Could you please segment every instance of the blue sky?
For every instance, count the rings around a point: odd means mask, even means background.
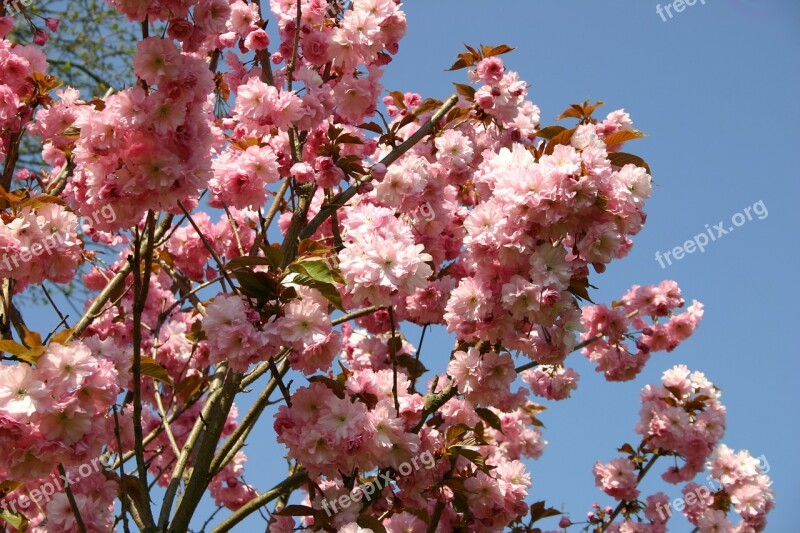
[[[605,112],[624,107],[648,136],[627,148],[648,160],[658,185],[647,207],[648,221],[629,256],[593,278],[595,302],[610,302],[634,284],[651,284],[669,278],[679,281],[687,300],[697,299],[705,303],[706,315],[697,333],[673,354],[656,354],[636,381],[620,384],[606,383],[578,354],[568,360],[581,374],[580,388],[571,400],[554,404],[542,416],[548,446],[542,459],[529,463],[533,479],[530,501],[543,500],[581,519],[594,502],[613,503],[594,487],[592,464],[616,457],[619,444],[635,441],[641,386],[658,381],[663,371],[678,363],[703,372],[722,389],[729,416],[725,443],[768,459],[777,503],[768,531],[790,531],[796,528],[793,504],[800,500],[800,459],[793,449],[800,436],[795,410],[800,404],[800,365],[790,297],[796,291],[798,207],[790,205],[800,197],[800,187],[791,154],[797,151],[800,83],[800,4],[793,0],[704,0],[663,22],[653,0],[577,0],[541,1],[413,0],[405,6],[410,32],[382,81],[388,90],[411,91],[442,99],[452,92],[452,82],[465,82],[464,73],[444,72],[465,44],[508,44],[517,48],[504,62],[530,84],[529,96],[542,109],[542,122],[549,125],[567,105],[590,98],[606,101]],[[265,416],[245,452],[251,457],[246,480],[265,491],[285,475],[284,450],[274,442],[271,416]],[[728,229],[732,216],[761,201],[769,216],[748,221],[725,236],[662,270],[655,258],[721,221]],[[423,357],[429,367],[439,369],[446,363],[452,341],[440,331],[427,337]],[[240,527],[241,532],[264,530],[261,518],[252,518]],[[677,491],[654,477],[653,490]],[[675,522],[671,531],[689,531],[688,524]],[[31,322],[47,332],[54,323]],[[408,338],[416,343],[418,333],[410,328]]]

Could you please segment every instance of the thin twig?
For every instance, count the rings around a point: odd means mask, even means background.
[[[430,324],[425,324],[422,329],[415,356],[417,363],[420,363],[421,352],[426,332]],[[416,372],[411,377],[411,391],[415,390],[415,387],[417,379]]]
[[[268,362],[263,362],[258,365],[243,378],[241,385],[241,389],[244,390],[266,373],[270,368]],[[278,362],[291,352],[291,348],[284,348],[275,359]]]
[[[203,533],[207,530],[206,529],[214,519],[219,512],[226,507],[221,505],[220,504],[204,523],[199,533]]]
[[[128,515],[126,493],[125,485],[123,481],[125,476],[124,466],[123,461],[119,461],[120,491],[120,499],[121,513],[124,533],[129,533],[130,531],[128,519]],[[118,457],[122,455],[122,445],[118,413],[116,403],[112,406],[115,423],[114,430],[117,446]]]
[[[138,474],[138,478],[143,494],[149,494],[147,482],[147,469],[144,458],[142,401],[141,390],[141,352],[143,340],[142,333],[142,318],[148,296],[152,266],[153,247],[155,240],[155,216],[153,211],[149,210],[146,218],[145,229],[147,233],[144,255],[144,273],[141,272],[142,254],[142,239],[137,229],[132,259],[128,258],[132,262],[134,291],[133,316],[133,359],[131,371],[133,380],[133,421],[134,445]],[[155,527],[150,507],[146,506],[143,518],[148,528]]]
[[[173,452],[176,458],[180,455],[180,449],[167,419],[167,415],[163,405],[163,401],[160,393],[156,387],[154,394],[158,411],[162,421],[162,425],[170,443]]]
[[[627,500],[622,500],[609,517],[608,522],[603,524],[600,531],[605,532],[606,530],[620,513],[627,503]],[[657,452],[653,455],[647,464],[639,473],[637,477],[637,486],[646,475],[660,456]]]
[[[272,203],[265,217],[264,227],[268,229],[279,210],[285,194],[291,182],[291,177],[288,177],[283,180],[280,187],[276,193]]]
[[[248,516],[269,503],[279,497],[288,490],[293,490],[303,484],[307,479],[307,472],[304,470],[300,470],[283,481],[270,490],[265,493],[261,494],[247,503],[228,517],[211,532],[214,533],[224,533],[231,530],[238,524]]]
[[[288,90],[291,91],[293,87],[293,75],[295,71],[298,56],[300,40],[300,35],[302,24],[302,2],[298,1],[296,3],[296,16],[294,32],[294,39],[291,59],[287,67],[287,82]]]
[[[392,388],[396,412],[396,416],[400,417],[400,410],[398,388],[398,377],[397,348],[396,344],[401,338],[396,336],[393,306],[389,305],[388,308],[391,326],[391,338],[389,344],[389,351],[391,356],[393,373],[393,381]]]
[[[383,158],[380,162],[387,167],[412,148],[426,136],[432,132],[440,120],[457,104],[459,99],[458,95],[451,95],[437,112],[422,126],[404,142]],[[364,183],[371,181],[372,177],[367,175],[358,185],[352,186],[337,195],[332,202],[323,207],[319,212],[306,226],[300,234],[300,239],[308,238],[337,210],[358,193],[360,186]]]
[[[382,308],[377,306],[373,306],[351,312],[335,319],[331,322],[333,326],[335,326],[358,318],[372,314],[380,310]]]
[[[286,402],[288,407],[292,406],[291,398],[291,394],[286,386],[283,382],[283,376],[277,367],[275,363],[274,357],[270,357],[267,362],[272,373],[274,381],[275,379],[279,387]]]
[[[131,273],[132,267],[131,262],[125,262],[114,277],[110,280],[88,309],[74,327],[70,340],[79,337],[85,330],[100,314],[104,306],[118,289],[120,285],[124,283],[127,277]],[[156,240],[160,239],[170,228],[173,216],[169,214],[161,223],[156,233]]]
[[[207,249],[211,254],[216,263],[221,274],[230,285],[233,292],[238,294],[238,290],[229,277],[226,271],[223,263],[207,239],[182,203],[179,200],[178,204],[181,209]]]
[[[76,521],[78,529],[82,533],[87,533],[87,529],[85,523],[84,523],[73,492],[71,487],[68,481],[65,481],[64,486],[67,498],[72,512]],[[57,467],[59,474],[63,477],[61,478],[67,480],[69,479],[64,468],[63,464],[59,463]]]

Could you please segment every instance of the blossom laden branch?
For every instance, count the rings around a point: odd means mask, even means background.
[[[417,144],[425,137],[433,132],[440,120],[459,102],[458,95],[451,95],[434,115],[411,136],[381,160],[380,163],[387,167],[393,163]],[[320,226],[337,210],[343,206],[358,193],[359,184],[348,188],[334,197],[332,201],[319,212],[305,227],[300,233],[300,239],[310,238]],[[367,183],[372,179],[368,177],[360,182]]]

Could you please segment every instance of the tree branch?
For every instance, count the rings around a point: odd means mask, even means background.
[[[256,497],[231,515],[212,531],[212,533],[224,533],[232,530],[238,524],[250,515],[277,498],[287,491],[293,491],[307,481],[307,474],[305,470],[300,470],[287,478],[269,491]]]
[[[197,506],[206,490],[211,479],[209,471],[213,457],[226,421],[242,379],[240,374],[229,371],[217,401],[213,402],[210,417],[206,419],[207,426],[197,447],[196,455],[193,461],[189,482],[186,484],[184,496],[179,505],[168,531],[172,533],[183,533],[187,531],[192,517]]]
[[[145,226],[147,234],[144,255],[144,273],[140,276],[142,258],[142,239],[138,232],[134,245],[134,256],[128,260],[132,263],[134,291],[133,316],[133,360],[131,369],[133,381],[133,417],[134,447],[139,481],[143,494],[149,494],[147,480],[147,468],[145,464],[143,438],[142,414],[141,379],[142,319],[149,290],[155,232],[155,215],[151,209],[147,215]],[[148,504],[143,517],[147,530],[155,529],[155,525],[150,508]]]
[[[432,132],[438,123],[457,103],[459,99],[457,95],[451,95],[434,115],[409,138],[380,161],[380,163],[389,166],[412,148],[426,136]],[[333,200],[320,210],[318,214],[309,222],[300,234],[300,239],[308,238],[337,210],[356,195],[361,184],[371,181],[372,177],[368,176],[357,185],[350,187],[336,196]]]
[[[69,483],[65,481],[64,486],[65,490],[70,507],[75,519],[78,528],[81,533],[87,533],[86,525],[84,523],[73,492]],[[69,479],[64,468],[63,464],[59,463],[57,467],[59,473],[62,477],[62,479]]]
[[[131,272],[132,266],[129,262],[125,262],[120,268],[116,275],[110,280],[89,308],[79,320],[75,326],[69,340],[75,339],[80,336],[92,322],[96,318],[101,314],[102,309],[119,287],[126,279]],[[156,240],[159,240],[170,228],[173,217],[173,215],[168,215],[161,223],[156,231]]]
[[[287,360],[283,360],[278,367],[277,377],[270,380],[242,421],[222,446],[213,460],[209,471],[214,475],[221,471],[233,457],[241,448],[266,407],[269,405],[271,396],[274,392],[278,384],[278,379],[282,378],[289,371],[289,364]]]
[[[601,527],[601,532],[605,532],[608,527],[612,524],[614,520],[621,512],[627,503],[627,501],[623,500],[617,506],[609,517],[608,522]],[[658,453],[654,453],[654,454],[645,467],[642,469],[637,477],[637,486],[646,475],[660,456]]]

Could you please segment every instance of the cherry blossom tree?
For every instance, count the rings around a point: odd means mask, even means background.
[[[774,502],[769,479],[749,451],[733,451],[721,443],[727,420],[719,389],[702,374],[677,365],[642,391],[638,443],[621,443],[618,458],[594,466],[596,483],[612,504],[595,506],[586,519],[571,518],[531,497],[531,477],[521,460],[544,455],[540,399],[566,401],[579,384],[569,360],[581,352],[609,382],[633,380],[655,352],[671,352],[692,334],[703,316],[702,303],[686,303],[676,282],[634,287],[609,305],[592,303],[589,290],[611,261],[625,257],[646,220],[644,205],[651,194],[650,167],[625,147],[642,136],[623,109],[599,116],[600,102],[570,105],[557,125],[544,126],[519,74],[507,68],[508,45],[467,47],[450,69],[465,77],[446,101],[385,90],[380,80],[406,31],[406,18],[397,1],[259,0],[108,0],[141,33],[131,62],[136,85],[113,88],[100,99],[60,84],[47,60],[48,34],[61,31],[55,18],[8,40],[15,24],[32,23],[30,12],[0,13],[0,268],[2,272],[0,398],[0,516],[7,530],[184,532],[203,524],[197,505],[208,494],[223,511],[213,531],[228,531],[259,510],[269,518],[269,531],[317,530],[355,532],[540,531],[537,521],[549,518],[551,530],[666,532],[673,510],[665,493],[643,494],[640,482],[649,473],[683,489],[686,504],[680,511],[700,531],[762,531]],[[291,466],[284,481],[267,490],[245,483],[247,459],[243,449],[268,405],[281,405],[271,424]],[[18,299],[33,290],[42,290],[60,319],[48,333],[30,330]],[[426,351],[406,338],[410,325],[445,328],[455,340],[450,354]],[[74,282],[91,292],[77,321],[70,320],[46,288]],[[38,142],[43,162],[35,172],[18,164],[23,140]],[[708,490],[692,480],[706,472],[719,485]],[[250,408],[241,414],[235,402],[248,393]]]

